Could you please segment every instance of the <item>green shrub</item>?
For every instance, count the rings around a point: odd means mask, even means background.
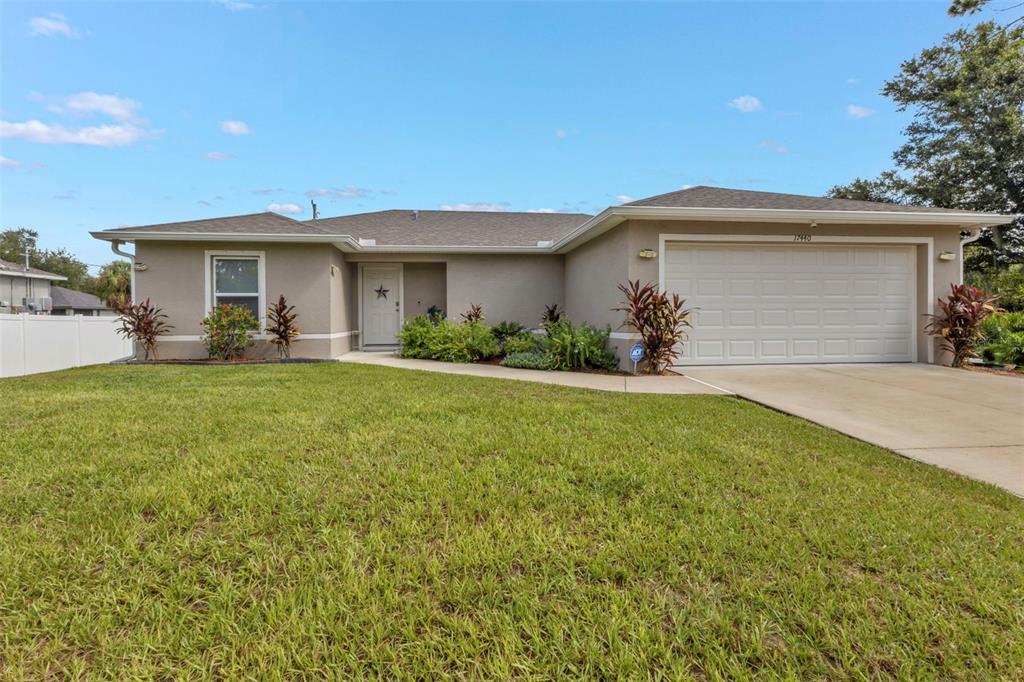
[[[995,271],[989,270],[968,272],[965,277],[967,283],[987,293],[998,296],[996,304],[1001,308],[1013,312],[1019,312],[1024,311],[1024,264],[1010,264],[1006,269]]]
[[[506,367],[541,370],[547,370],[552,369],[553,359],[547,352],[516,352],[510,353],[502,360],[501,365]]]
[[[259,323],[248,307],[231,304],[222,304],[216,306],[206,317],[201,324],[205,331],[202,340],[207,350],[209,357],[224,360],[234,359],[242,356],[246,348],[254,344],[251,335],[259,329]]]
[[[616,354],[607,348],[607,341],[610,335],[610,329],[600,330],[585,324],[575,326],[568,318],[564,318],[544,325],[547,336],[543,343],[544,349],[552,357],[552,369],[566,370],[582,368],[615,369],[618,363]]]
[[[507,339],[502,347],[503,352],[507,355],[515,353],[527,353],[536,352],[541,350],[541,342],[537,335],[529,331],[523,331],[518,334]]]
[[[457,324],[446,320],[438,323],[435,327],[428,344],[429,358],[449,362],[467,363],[494,357],[499,354],[500,349],[489,327],[479,322],[465,322]]]
[[[490,328],[481,322],[468,322],[456,323],[446,320],[433,321],[427,316],[422,315],[407,319],[398,335],[401,346],[399,352],[402,357],[430,359],[466,363],[494,357],[500,353],[499,346]]]
[[[524,326],[517,322],[507,321],[503,321],[493,327],[492,331],[499,344],[503,344],[506,340],[519,335],[524,331]]]
[[[985,319],[981,324],[981,332],[982,340],[979,346],[979,352],[982,358],[988,362],[1009,365],[1024,366],[1024,312],[1007,312],[993,315]]]
[[[429,345],[435,330],[436,323],[427,315],[418,315],[405,321],[398,335],[398,339],[400,343],[400,356],[410,358],[429,358]]]

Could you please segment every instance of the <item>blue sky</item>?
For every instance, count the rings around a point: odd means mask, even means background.
[[[698,184],[815,194],[858,176],[871,176],[888,167],[908,117],[878,93],[903,61],[966,22],[946,16],[946,3],[512,3],[444,4],[235,2],[148,3],[3,3],[0,7],[0,121],[0,219],[3,227],[34,227],[45,247],[66,246],[91,264],[112,260],[107,246],[88,237],[87,230],[263,211],[269,207],[308,220],[312,195],[324,216],[393,208],[487,207],[499,210],[598,211],[611,204]]]

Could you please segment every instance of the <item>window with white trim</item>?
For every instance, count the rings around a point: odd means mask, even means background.
[[[213,288],[212,286],[212,305],[233,304],[249,308],[257,320],[262,319],[260,261],[259,256],[212,256],[211,261]]]

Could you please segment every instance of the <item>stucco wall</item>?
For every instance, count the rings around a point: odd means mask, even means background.
[[[202,334],[201,322],[209,308],[205,293],[206,251],[260,251],[264,253],[266,273],[266,297],[268,306],[282,293],[300,316],[296,322],[304,334],[330,335],[333,325],[345,322],[342,318],[332,319],[332,288],[331,265],[341,263],[334,260],[334,246],[321,244],[246,243],[142,241],[136,243],[136,261],[146,264],[147,270],[136,273],[136,300],[150,299],[168,315],[168,323],[174,326],[169,336],[186,339],[162,341],[158,353],[163,357],[205,357],[205,351],[195,338]],[[332,353],[330,339],[299,339],[293,347],[293,356],[326,357]],[[248,353],[253,356],[274,354],[273,346],[265,342],[258,342]],[[343,285],[344,277],[336,277],[337,282]]]
[[[587,322],[598,327],[609,326],[615,331],[623,320],[623,314],[610,310],[623,298],[616,285],[627,281],[630,256],[629,235],[626,229],[613,229],[565,255],[565,306],[568,317],[577,322]]]
[[[457,255],[449,257],[447,271],[447,311],[449,318],[456,319],[473,304],[481,304],[487,320],[492,324],[508,320],[534,327],[539,324],[545,305],[556,304],[564,307],[564,258],[559,255],[544,256],[522,255]]]
[[[434,305],[446,311],[447,299],[446,270],[446,263],[403,263],[403,307],[405,319],[419,315],[426,314],[429,308]]]

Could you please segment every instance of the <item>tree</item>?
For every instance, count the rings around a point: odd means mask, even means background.
[[[131,301],[131,265],[126,261],[114,261],[102,267],[95,281],[94,293],[102,299],[110,307],[117,309]]]
[[[944,42],[903,63],[899,74],[885,84],[882,92],[896,102],[900,110],[912,110],[915,116],[905,130],[906,142],[892,155],[897,167],[873,180],[856,179],[853,183],[830,189],[830,196],[882,200],[970,210],[1010,213],[1024,212],[1024,28],[1002,28],[992,22],[984,22],[970,29],[961,29],[945,37]],[[1011,225],[986,232],[977,245],[990,250],[993,262],[1004,263],[1024,260],[1024,223],[1019,219]]]
[[[952,16],[959,16],[970,15],[980,11],[984,6],[988,4],[989,0],[952,0],[951,4],[948,10],[948,14]],[[1010,11],[1024,6],[1024,3],[1018,3],[999,9],[996,11]],[[1024,21],[1024,17],[1017,17],[1006,26],[1011,27],[1019,22]]]
[[[88,273],[87,265],[65,249],[50,250],[37,248],[38,232],[27,228],[0,231],[0,259],[23,265],[25,251],[29,250],[29,266],[66,277],[67,281],[60,284],[65,287],[91,293],[93,289],[93,279]]]

